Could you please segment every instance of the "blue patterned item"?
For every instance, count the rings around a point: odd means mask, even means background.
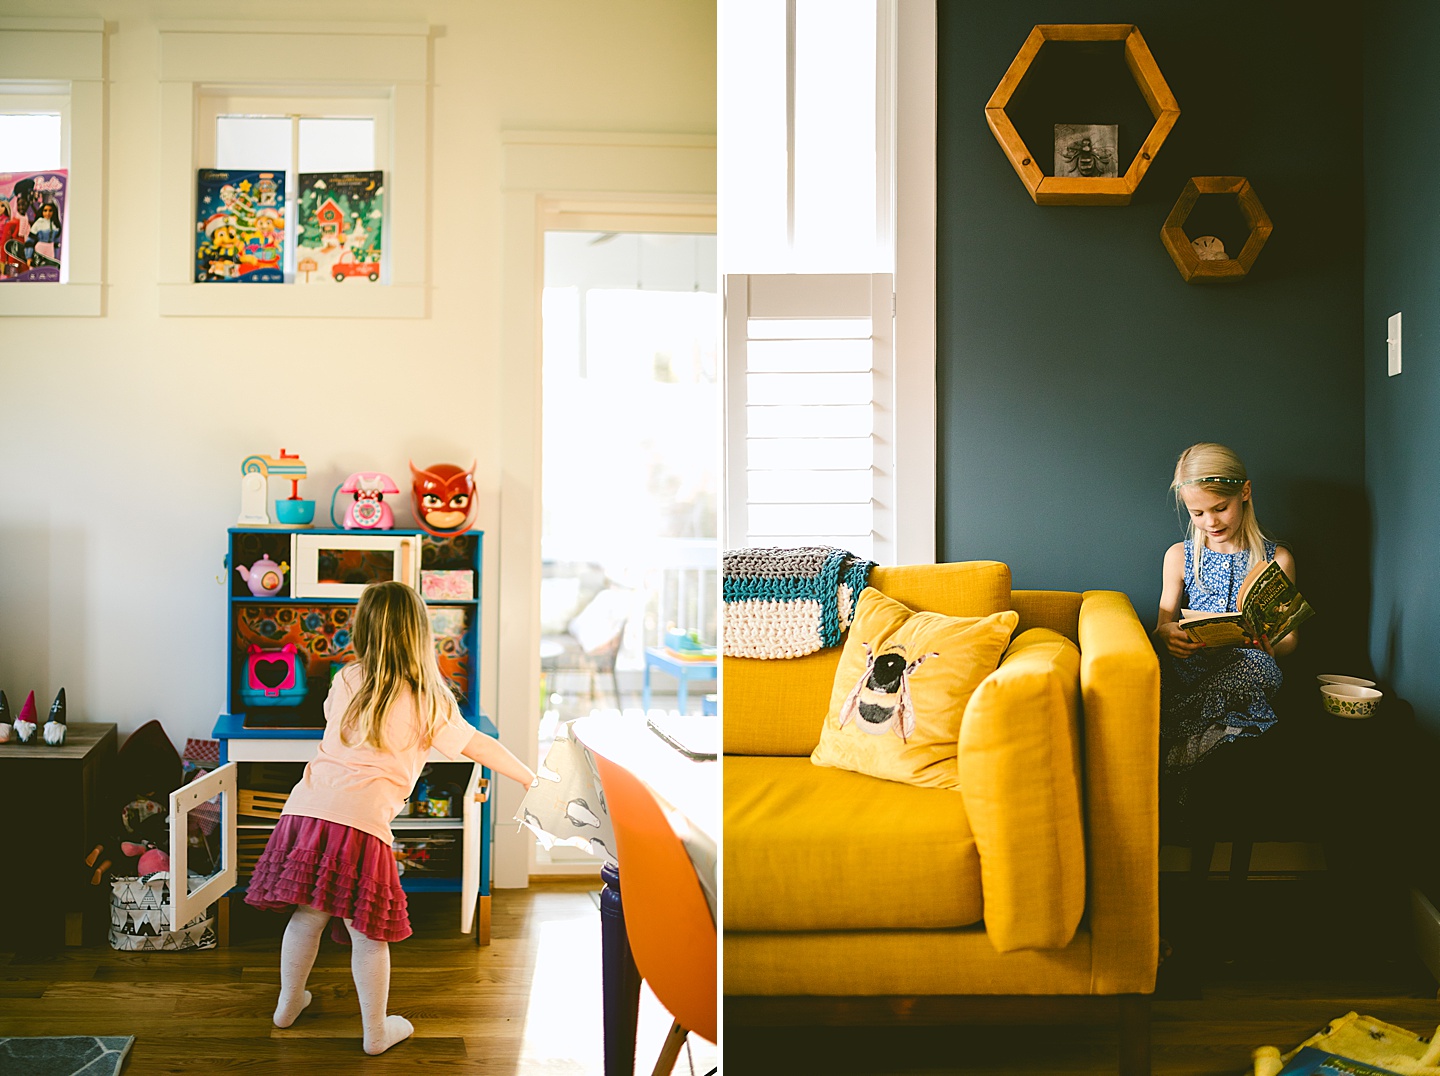
[[[723,558],[724,644],[727,656],[788,659],[839,645],[853,615],[853,609],[875,563],[834,547],[802,547],[798,548],[750,548],[727,551]]]
[[[1281,671],[1274,657],[1255,647],[1201,649],[1184,660],[1162,651],[1161,742],[1165,770],[1174,773],[1188,770],[1216,747],[1238,739],[1264,733],[1278,718],[1270,701],[1282,681]],[[1206,548],[1200,548],[1200,587],[1195,587],[1193,559],[1197,552],[1189,538],[1184,543],[1185,608],[1198,612],[1236,612],[1239,591],[1250,567],[1248,552],[1222,553]],[[1266,560],[1274,558],[1276,543],[1265,540]]]

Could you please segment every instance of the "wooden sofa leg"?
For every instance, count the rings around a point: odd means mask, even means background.
[[[1118,1069],[1120,1076],[1151,1076],[1150,1019],[1151,995],[1132,994],[1119,996],[1119,1064]]]
[[[1237,839],[1232,842],[1229,880],[1231,884],[1243,884],[1248,878],[1254,843],[1248,840]]]

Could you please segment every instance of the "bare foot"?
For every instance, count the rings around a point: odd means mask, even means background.
[[[297,1003],[293,1000],[287,1003],[283,996],[274,1013],[273,1021],[276,1027],[287,1028],[292,1025],[298,1016],[313,1000],[312,993],[305,989]]]
[[[367,1054],[378,1055],[412,1035],[414,1028],[410,1021],[400,1015],[389,1015],[384,1020],[380,1035],[373,1040],[367,1033],[364,1039],[364,1049]]]

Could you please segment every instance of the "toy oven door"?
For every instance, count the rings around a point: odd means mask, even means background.
[[[232,762],[170,793],[171,929],[177,929],[201,915],[207,907],[233,888],[237,879],[237,837],[236,764]],[[192,875],[190,871],[190,832],[208,846],[213,863],[209,875]]]
[[[358,598],[368,583],[395,579],[415,587],[418,582],[418,539],[411,535],[330,535],[296,534],[292,536],[292,594],[299,598]]]

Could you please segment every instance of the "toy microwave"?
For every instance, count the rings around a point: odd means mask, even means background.
[[[291,539],[292,593],[297,598],[358,598],[367,584],[395,580],[417,586],[420,557],[419,538],[413,535],[347,533],[336,535],[296,533]]]

